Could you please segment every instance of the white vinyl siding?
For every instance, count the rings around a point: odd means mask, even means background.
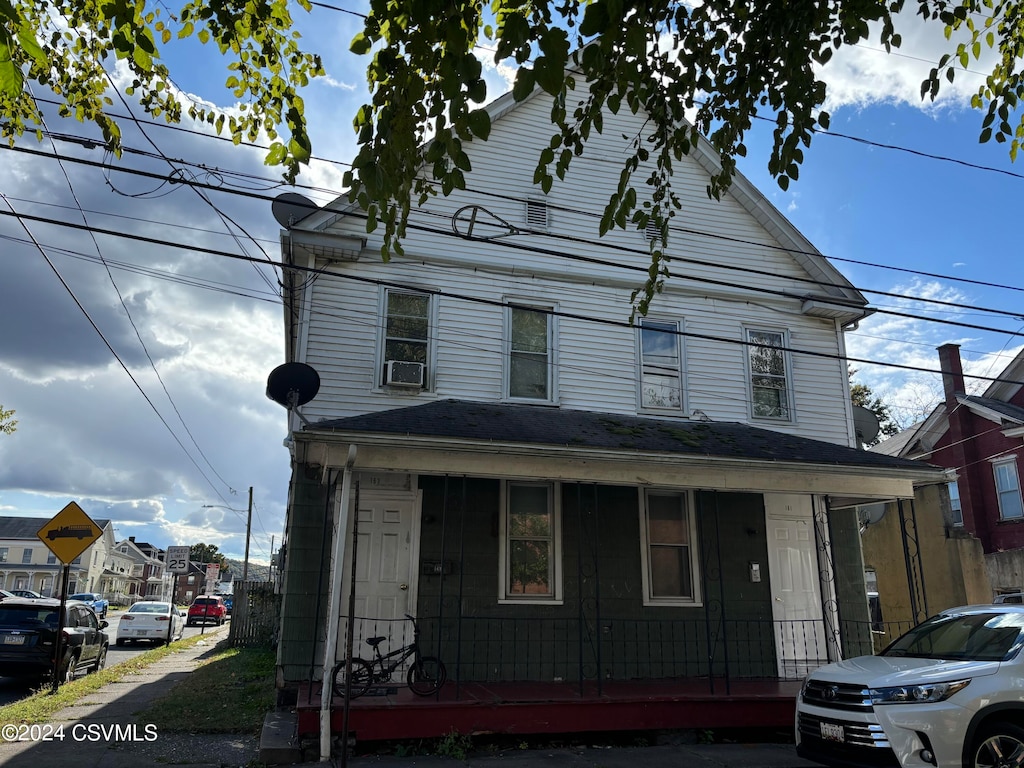
[[[506,481],[502,485],[501,520],[501,547],[499,561],[499,602],[517,602],[549,604],[560,603],[562,599],[561,538],[560,506],[558,502],[557,483]]]
[[[644,600],[646,605],[694,605],[700,601],[695,524],[690,492],[642,489],[640,493],[640,517],[643,575]]]
[[[1021,491],[1016,463],[1016,457],[1008,457],[992,463],[996,489],[999,505],[1000,519],[1007,520],[1024,518],[1024,507],[1022,503]]]
[[[643,319],[638,327],[639,367],[639,404],[641,409],[679,413],[684,407],[683,376],[683,355],[678,322]]]
[[[754,419],[770,419],[790,422],[792,415],[788,353],[784,350],[788,346],[785,332],[749,328],[746,331],[750,389],[751,414]]]

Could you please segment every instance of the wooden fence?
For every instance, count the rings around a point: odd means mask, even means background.
[[[280,615],[280,596],[275,594],[273,582],[252,581],[242,582],[234,583],[232,612],[229,630],[229,645],[241,647],[272,647],[276,644]]]

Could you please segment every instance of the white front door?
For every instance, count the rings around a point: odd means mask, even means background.
[[[803,677],[811,670],[828,661],[828,652],[825,641],[811,495],[765,494],[766,528],[768,535],[769,570],[779,674],[783,678]]]
[[[383,636],[391,639],[380,646],[383,652],[389,646],[396,648],[411,640],[411,628],[404,619],[406,613],[415,615],[416,571],[414,563],[418,555],[418,524],[420,498],[418,492],[364,492],[360,494],[358,513],[358,546],[356,556],[356,583],[354,609],[355,618],[353,656],[368,656],[372,651],[362,642],[366,637]],[[343,575],[342,602],[342,616],[348,613],[351,566],[349,562]]]

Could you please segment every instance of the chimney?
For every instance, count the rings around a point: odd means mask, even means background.
[[[948,409],[956,408],[956,394],[966,394],[965,386],[959,349],[960,345],[949,343],[938,348],[939,358],[946,404]]]
[[[134,543],[135,541],[135,536],[129,536],[128,539],[130,542]]]

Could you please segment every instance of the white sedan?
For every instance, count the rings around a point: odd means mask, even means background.
[[[117,631],[116,644],[120,646],[140,640],[156,643],[161,643],[180,639],[184,633],[185,613],[169,602],[141,601],[135,603],[120,618]]]

